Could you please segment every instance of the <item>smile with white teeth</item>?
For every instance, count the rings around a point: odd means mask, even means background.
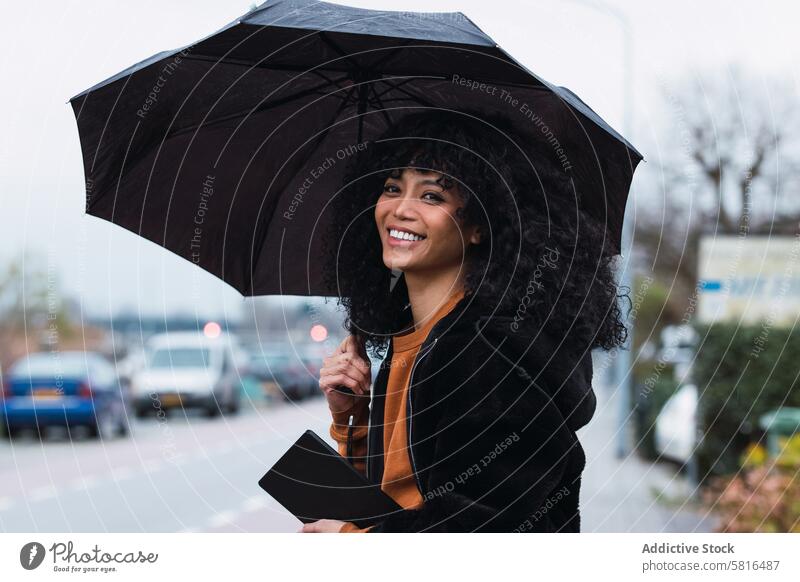
[[[416,241],[423,240],[425,237],[394,229],[389,229],[389,235],[393,238],[401,240]]]

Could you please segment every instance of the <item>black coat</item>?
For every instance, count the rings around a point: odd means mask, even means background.
[[[579,492],[586,456],[574,432],[590,420],[597,404],[591,385],[592,373],[591,354],[588,347],[543,333],[523,317],[512,330],[513,317],[489,316],[466,296],[434,326],[419,351],[412,369],[406,410],[410,460],[425,504],[419,509],[398,511],[382,520],[369,532],[454,532],[495,531],[574,532],[580,531]],[[367,478],[379,485],[383,472],[383,415],[387,382],[392,353],[390,347],[374,383],[368,433]]]

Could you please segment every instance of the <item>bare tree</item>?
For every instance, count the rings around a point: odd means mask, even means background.
[[[52,338],[69,341],[74,334],[74,329],[63,307],[54,270],[46,265],[43,257],[37,254],[24,254],[7,264],[0,272],[0,366],[4,371],[14,361],[28,352],[40,349],[43,341]]]
[[[671,300],[686,304],[696,283],[698,242],[702,235],[797,234],[800,217],[800,132],[796,88],[787,82],[755,76],[734,65],[715,72],[687,78],[660,88],[669,108],[668,122],[652,151],[656,154],[650,160],[647,203],[637,216],[635,238],[641,262],[665,284],[672,287]]]

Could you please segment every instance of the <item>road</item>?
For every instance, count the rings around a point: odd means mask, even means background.
[[[667,463],[653,463],[642,459],[632,450],[621,460],[615,455],[618,429],[619,393],[613,387],[596,382],[595,387],[598,402],[595,415],[588,425],[578,431],[578,436],[586,453],[587,463],[582,476],[581,505],[581,532],[598,532],[639,533],[643,532],[676,533],[680,532],[705,533],[713,531],[717,518],[689,496],[695,488],[676,467]]]
[[[153,417],[134,421],[132,437],[101,442],[48,435],[44,443],[30,435],[12,441],[0,440],[0,531],[9,532],[294,532],[302,525],[258,487],[257,481],[303,431],[310,428],[334,445],[328,434],[330,418],[325,400],[321,396],[304,402],[244,407],[239,415],[208,420],[198,415],[172,414],[163,420]],[[588,456],[581,494],[582,532],[707,532],[713,528],[714,517],[684,501],[688,485],[685,478],[666,465],[644,462],[632,454],[621,460],[615,458],[617,409],[611,389],[597,382],[598,406],[594,419],[578,433]]]
[[[161,419],[153,417],[133,421],[131,437],[101,442],[76,437],[72,442],[64,435],[48,435],[43,442],[29,433],[12,441],[0,440],[0,532],[176,532],[181,531],[294,532],[302,525],[259,488],[257,481],[303,431],[310,428],[332,443],[327,433],[330,418],[324,398],[319,397],[301,402],[243,408],[239,415],[210,419],[178,412]]]

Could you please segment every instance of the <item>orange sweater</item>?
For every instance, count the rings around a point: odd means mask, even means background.
[[[464,295],[463,291],[457,291],[418,329],[392,338],[392,356],[385,399],[383,441],[384,468],[381,489],[406,510],[422,506],[423,498],[417,486],[410,462],[406,421],[406,404],[411,368],[419,349],[438,320],[450,312]],[[330,434],[337,441],[340,454],[345,456],[349,416],[353,415],[352,453],[354,457],[365,458],[369,408],[367,398],[360,398],[352,409],[334,414]],[[346,522],[339,531],[345,533],[365,532],[370,528],[360,529],[351,522]],[[353,466],[365,473],[365,460],[356,460]]]

